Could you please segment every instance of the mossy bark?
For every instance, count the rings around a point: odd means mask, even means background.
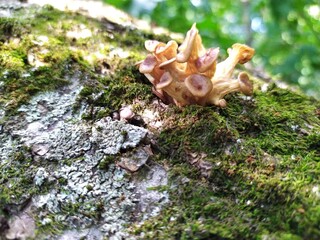
[[[135,63],[145,57],[144,41],[148,39],[169,40],[167,36],[157,36],[152,33],[130,28],[105,20],[95,20],[76,13],[65,13],[46,5],[42,8],[18,9],[11,18],[0,18],[0,131],[19,121],[6,121],[19,115],[18,108],[29,101],[34,96],[45,91],[57,91],[71,83],[66,76],[78,75],[79,81],[83,87],[74,106],[74,113],[86,104],[87,110],[82,116],[82,121],[91,123],[114,114],[123,106],[131,105],[137,117],[147,110],[157,113],[154,120],[161,124],[156,126],[135,119],[139,125],[143,125],[154,136],[149,140],[154,153],[152,161],[165,167],[169,173],[170,181],[167,187],[159,187],[158,191],[169,191],[170,202],[161,210],[160,214],[137,225],[133,223],[127,228],[133,238],[146,239],[320,239],[320,102],[303,94],[280,88],[271,82],[262,92],[263,80],[254,77],[255,90],[253,96],[249,98],[236,94],[227,96],[228,106],[223,109],[213,106],[188,106],[181,108],[172,105],[164,106],[151,92],[151,85],[137,69]],[[51,187],[46,185],[40,190],[33,182],[33,175],[42,164],[33,160],[31,149],[20,149],[12,156],[7,156],[12,165],[1,164],[0,183],[0,215],[12,214],[7,206],[20,206],[33,195],[48,191]],[[52,223],[43,227],[39,222],[40,233],[49,233],[54,236],[56,228],[65,228]]]

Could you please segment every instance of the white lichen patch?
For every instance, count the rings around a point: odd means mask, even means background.
[[[314,195],[315,193],[315,197],[316,195],[319,199],[320,197],[320,190],[318,185],[317,185],[315,186],[311,189],[311,191]]]
[[[109,116],[95,123],[92,128],[92,132],[90,140],[93,144],[98,145],[100,149],[99,148],[98,152],[102,151],[105,154],[114,154],[118,153],[121,149],[125,149],[135,147],[145,136],[147,132],[145,129],[125,123],[121,121],[113,121]]]
[[[130,222],[132,213],[137,201],[133,187],[125,176],[125,171],[115,167],[115,165],[111,165],[108,171],[98,170],[94,172],[93,169],[97,162],[90,162],[88,155],[84,161],[78,161],[70,166],[63,166],[55,171],[52,175],[57,179],[66,181],[66,184],[52,190],[48,193],[44,195],[35,196],[33,200],[36,207],[46,210],[43,216],[54,214],[54,221],[61,221],[61,219],[70,226],[75,228],[87,226],[88,227],[98,224],[97,218],[100,216],[102,225],[99,229],[106,236],[118,236],[124,237],[128,235],[124,233],[124,224]],[[77,205],[78,209],[74,212],[71,211],[73,205]],[[80,213],[91,214],[96,217],[89,217]],[[108,224],[108,228],[104,227]]]
[[[107,117],[91,123],[86,122],[81,119],[81,114],[87,110],[83,108],[75,114],[72,108],[82,87],[77,84],[77,76],[71,79],[74,84],[59,91],[43,93],[32,98],[28,104],[22,106],[18,109],[19,117],[11,117],[0,133],[0,153],[1,161],[6,164],[12,164],[15,153],[26,149],[38,167],[33,167],[33,183],[39,190],[38,194],[31,196],[38,226],[51,226],[57,223],[62,224],[67,229],[79,229],[75,235],[79,234],[95,226],[95,233],[111,239],[126,239],[130,237],[126,231],[126,225],[136,221],[146,219],[159,213],[162,205],[168,202],[168,196],[167,192],[148,191],[148,188],[167,184],[167,175],[165,170],[157,165],[146,168],[143,177],[133,180],[127,177],[127,171],[116,165],[116,157],[122,150],[126,152],[126,163],[136,162],[139,157],[138,167],[135,169],[137,176],[149,159],[151,152],[131,150],[138,146],[142,149],[141,143],[148,133],[146,129]],[[70,235],[74,231],[62,233],[60,240]],[[101,163],[108,157],[109,161],[106,166],[101,167]],[[48,188],[44,191],[40,190]]]
[[[103,235],[97,228],[92,228],[88,229],[85,229],[80,231],[72,230],[66,231],[63,235],[58,238],[59,240],[82,239],[102,240],[104,239],[103,236]],[[91,237],[88,237],[89,236]]]
[[[128,55],[130,55],[128,51],[123,50],[122,48],[116,47],[117,48],[112,48],[110,52],[110,57],[114,58],[117,57],[122,58],[126,58],[130,56]]]
[[[71,30],[66,33],[67,38],[76,39],[83,39],[92,37],[92,31],[85,26],[84,24],[80,24],[79,26],[76,26]]]
[[[34,182],[36,185],[41,186],[48,177],[49,176],[48,172],[43,168],[42,167],[38,168],[38,169],[34,178]]]
[[[143,181],[137,179],[138,182],[137,187],[137,194],[139,197],[141,202],[139,211],[145,213],[143,216],[143,221],[151,217],[158,215],[163,205],[169,202],[168,194],[166,190],[161,192],[154,190],[150,189],[154,188],[168,185],[168,178],[166,170],[162,166],[158,165],[154,165],[151,169],[147,174],[146,180],[141,180]]]

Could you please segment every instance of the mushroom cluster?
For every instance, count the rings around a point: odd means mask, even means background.
[[[179,47],[176,41],[171,40],[167,44],[154,40],[146,40],[145,47],[150,53],[144,60],[138,63],[139,67],[139,71],[145,75],[153,85],[153,92],[166,103],[173,103],[179,106],[183,106],[193,104],[205,105],[212,104],[222,107],[226,107],[226,102],[224,96],[229,93],[239,91],[246,95],[251,95],[253,91],[253,87],[248,75],[246,72],[240,72],[236,79],[231,78],[235,67],[238,63],[243,64],[249,61],[254,55],[254,49],[242,44],[237,43],[228,49],[228,58],[220,63],[217,63],[219,48],[210,48],[206,50],[203,44],[195,23],[188,32],[183,42]]]

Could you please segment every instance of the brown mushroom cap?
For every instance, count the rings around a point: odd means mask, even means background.
[[[166,61],[161,63],[159,66],[160,69],[163,69],[167,66],[176,61],[176,58],[171,58],[173,59],[170,59]]]
[[[217,59],[219,52],[219,48],[210,48],[205,54],[197,59],[196,64],[198,71],[202,73],[208,70],[214,64]]]
[[[209,78],[199,74],[193,74],[186,78],[184,82],[185,82],[186,86],[191,93],[196,97],[203,97],[209,93],[211,91],[212,87],[212,83]]]
[[[161,77],[159,83],[156,85],[156,89],[161,89],[168,86],[172,83],[173,79],[169,72],[165,72]]]
[[[192,52],[196,38],[198,34],[198,29],[196,28],[196,24],[194,23],[192,27],[187,33],[186,37],[183,43],[182,43],[178,49],[179,51],[176,58],[177,58],[177,62],[178,62],[182,63],[187,61],[189,58]]]
[[[145,46],[146,50],[150,52],[154,52],[155,51],[157,46],[158,46],[160,42],[156,40],[148,40],[146,41],[145,42]]]
[[[168,59],[170,59],[176,56],[177,52],[178,44],[177,45],[176,41],[171,40],[165,45],[164,46],[160,44],[156,47],[155,52],[156,55],[161,54]]]
[[[152,55],[148,55],[145,60],[141,63],[139,67],[139,71],[142,73],[151,73],[155,67],[157,63],[157,61],[156,57]]]
[[[241,64],[243,64],[249,61],[250,61],[253,56],[255,52],[255,50],[244,44],[237,43],[232,45],[232,50],[229,50],[228,48],[228,52],[231,51],[238,51],[239,57],[238,62]]]
[[[246,72],[243,72],[239,73],[238,77],[240,89],[240,91],[244,94],[248,96],[253,94],[253,87],[252,83],[249,79],[249,77],[247,73]]]

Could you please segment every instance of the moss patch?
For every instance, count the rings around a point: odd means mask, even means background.
[[[89,120],[95,120],[109,115],[113,112],[119,110],[123,105],[130,104],[135,100],[142,100],[146,101],[150,100],[153,96],[150,90],[150,86],[144,82],[143,78],[134,65],[134,61],[126,62],[126,66],[121,67],[115,71],[115,73],[105,77],[93,78],[89,82],[85,83],[84,87],[80,93],[79,104],[84,102],[88,104],[91,109],[83,118]],[[97,112],[93,111],[97,107],[102,108]]]
[[[106,115],[112,110],[121,106],[121,101],[131,100],[135,97],[147,95],[147,86],[142,80],[141,76],[133,65],[143,57],[139,53],[143,48],[143,43],[146,37],[153,37],[150,34],[132,30],[113,24],[115,30],[111,32],[105,24],[96,20],[87,18],[75,13],[66,13],[56,10],[49,6],[38,9],[22,9],[16,12],[13,18],[0,18],[0,31],[1,35],[0,44],[0,104],[6,107],[8,115],[12,114],[15,109],[22,104],[27,102],[33,95],[43,91],[53,90],[70,83],[67,76],[72,76],[76,72],[82,73],[80,77],[85,85],[81,95],[91,104],[90,94],[100,94],[101,90],[105,93],[93,102],[99,105],[107,107],[106,113],[100,113],[100,117]],[[111,50],[119,47],[124,51],[130,49],[130,56],[119,61],[117,57],[107,57]],[[101,68],[109,69],[109,74],[101,75]],[[110,102],[110,96],[116,101]]]
[[[315,239],[320,236],[318,225],[320,220],[319,193],[315,190],[319,186],[320,160],[319,142],[320,122],[317,112],[319,102],[286,90],[271,87],[267,93],[256,92],[253,100],[243,100],[235,96],[228,96],[228,107],[224,109],[209,107],[189,106],[183,109],[172,108],[167,116],[166,127],[160,134],[158,141],[160,149],[158,156],[160,162],[170,166],[171,180],[174,186],[170,191],[172,203],[159,216],[144,223],[142,227],[135,228],[132,232],[143,235],[145,239],[261,239],[266,237],[272,239]],[[205,161],[211,164],[211,176],[205,179],[199,170],[190,164],[188,157],[189,151],[206,153]]]
[[[34,178],[38,168],[39,168],[39,163],[32,160],[29,149],[25,149],[17,149],[16,153],[12,156],[8,156],[11,160],[6,162],[2,162],[0,166],[1,170],[0,181],[1,186],[0,193],[0,216],[10,217],[17,214],[23,210],[27,205],[30,201],[33,195],[41,193],[46,193],[49,188],[51,183],[46,182],[40,187],[34,184]]]

